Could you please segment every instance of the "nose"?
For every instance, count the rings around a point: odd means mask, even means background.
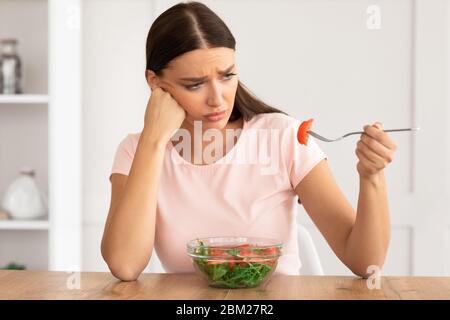
[[[223,103],[222,90],[219,85],[214,82],[213,82],[210,87],[208,94],[207,104],[212,107],[220,107]]]

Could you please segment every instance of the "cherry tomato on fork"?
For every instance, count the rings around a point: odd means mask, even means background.
[[[310,120],[304,121],[302,122],[299,127],[297,133],[297,139],[300,144],[307,145],[307,144],[309,136],[308,130],[309,131],[312,125],[313,121],[313,119],[308,119]]]

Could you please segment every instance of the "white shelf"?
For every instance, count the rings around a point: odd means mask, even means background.
[[[48,220],[0,220],[0,230],[48,230],[49,228],[49,224]]]
[[[19,40],[19,56],[23,59],[24,82],[25,94],[0,95],[0,144],[8,148],[9,154],[0,160],[0,190],[4,190],[22,163],[28,159],[45,174],[41,175],[41,184],[51,196],[48,204],[52,221],[44,220],[0,220],[0,266],[14,260],[25,264],[30,268],[55,270],[59,271],[81,269],[82,220],[81,181],[82,146],[81,123],[81,53],[81,0],[4,1],[0,0],[0,37],[13,37]],[[7,33],[3,32],[2,26],[8,26]],[[13,142],[10,137],[18,137],[17,143]],[[47,152],[39,152],[41,145]],[[38,110],[42,106],[48,110]],[[27,139],[32,134],[34,139]]]
[[[48,103],[49,100],[48,95],[40,94],[20,94],[8,95],[0,94],[0,104],[44,104]]]

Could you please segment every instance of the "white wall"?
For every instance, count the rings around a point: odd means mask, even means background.
[[[393,234],[384,274],[441,274],[450,269],[448,252],[450,227],[448,207],[440,200],[444,194],[445,177],[440,170],[446,169],[448,180],[448,139],[436,158],[426,158],[424,154],[437,154],[430,141],[439,133],[450,135],[443,128],[450,119],[442,103],[449,88],[442,84],[446,61],[441,49],[450,42],[446,27],[450,29],[447,14],[450,10],[446,0],[418,1],[419,22],[412,19],[412,0],[363,1],[355,0],[325,1],[216,0],[204,1],[226,21],[237,40],[237,62],[241,80],[265,101],[286,111],[299,119],[316,118],[316,129],[325,135],[336,136],[348,130],[359,130],[363,124],[381,120],[386,127],[410,127],[414,115],[428,125],[432,122],[423,114],[435,111],[442,129],[425,128],[417,141],[407,134],[392,135],[399,147],[395,161],[387,170]],[[145,57],[145,39],[153,18],[176,2],[172,1],[116,0],[91,0],[83,2],[83,152],[84,270],[107,270],[101,258],[99,248],[110,197],[109,174],[115,149],[126,133],[140,131],[149,93],[144,79]],[[320,144],[327,154],[336,180],[355,208],[358,194],[355,150],[356,137],[335,144]],[[330,250],[323,238],[308,218],[303,208],[299,206],[299,221],[308,227],[319,250],[326,274],[351,274]],[[381,30],[369,30],[366,26],[367,6],[377,4],[382,10]],[[435,223],[443,225],[447,239],[442,246],[437,238],[429,242],[424,239],[432,235]],[[421,228],[428,214],[433,221],[428,229]],[[434,73],[426,73],[428,63],[435,63]],[[424,260],[426,246],[432,253]],[[415,37],[413,25],[417,26],[419,35]],[[436,204],[427,210],[427,203]],[[413,78],[415,70],[420,79]],[[426,100],[436,103],[427,106]]]
[[[127,133],[140,131],[143,121],[143,117],[149,93],[147,89],[144,75],[145,65],[145,42],[148,30],[151,24],[151,1],[141,0],[92,0],[83,2],[83,105],[83,216],[83,270],[108,270],[100,255],[100,242],[110,200],[110,189],[109,176],[116,146]]]
[[[445,115],[444,122],[449,125],[450,121],[450,62],[447,58],[446,65],[446,84],[445,90],[446,94],[445,98],[446,102]],[[445,199],[450,199],[450,165],[448,160],[450,159],[450,147],[446,147],[445,150],[445,158],[447,163],[445,173]],[[447,5],[447,14],[446,16],[447,20],[446,37],[447,35],[446,46],[446,53],[448,58],[450,51],[450,5]],[[447,237],[446,242],[450,244],[450,212],[447,212]],[[444,145],[450,146],[450,129],[449,126],[445,126],[444,129],[446,133],[445,135],[446,139],[446,144]],[[446,257],[445,263],[447,275],[450,275],[450,251]],[[446,211],[450,211],[450,209],[448,207]]]

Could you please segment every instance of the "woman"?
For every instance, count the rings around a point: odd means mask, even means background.
[[[255,236],[279,239],[285,244],[276,272],[287,274],[299,274],[301,263],[298,256],[295,195],[299,197],[306,211],[341,261],[356,275],[367,278],[371,264],[382,268],[391,236],[386,189],[383,170],[392,160],[396,147],[379,123],[365,126],[356,149],[358,160],[357,169],[360,179],[358,207],[356,212],[343,195],[333,178],[324,154],[311,137],[306,147],[297,143],[296,136],[299,121],[255,98],[238,80],[235,59],[235,39],[223,21],[204,4],[191,2],[177,4],[160,15],[150,28],[146,46],[146,79],[152,92],[146,110],[143,131],[129,135],[119,144],[110,178],[112,185],[111,203],[102,241],[102,255],[114,276],[125,281],[135,281],[147,265],[154,248],[167,272],[193,272],[193,267],[186,253],[186,242],[194,238],[212,236]],[[244,153],[251,156],[258,153],[257,161],[239,161]],[[251,133],[270,130],[263,138]]]

